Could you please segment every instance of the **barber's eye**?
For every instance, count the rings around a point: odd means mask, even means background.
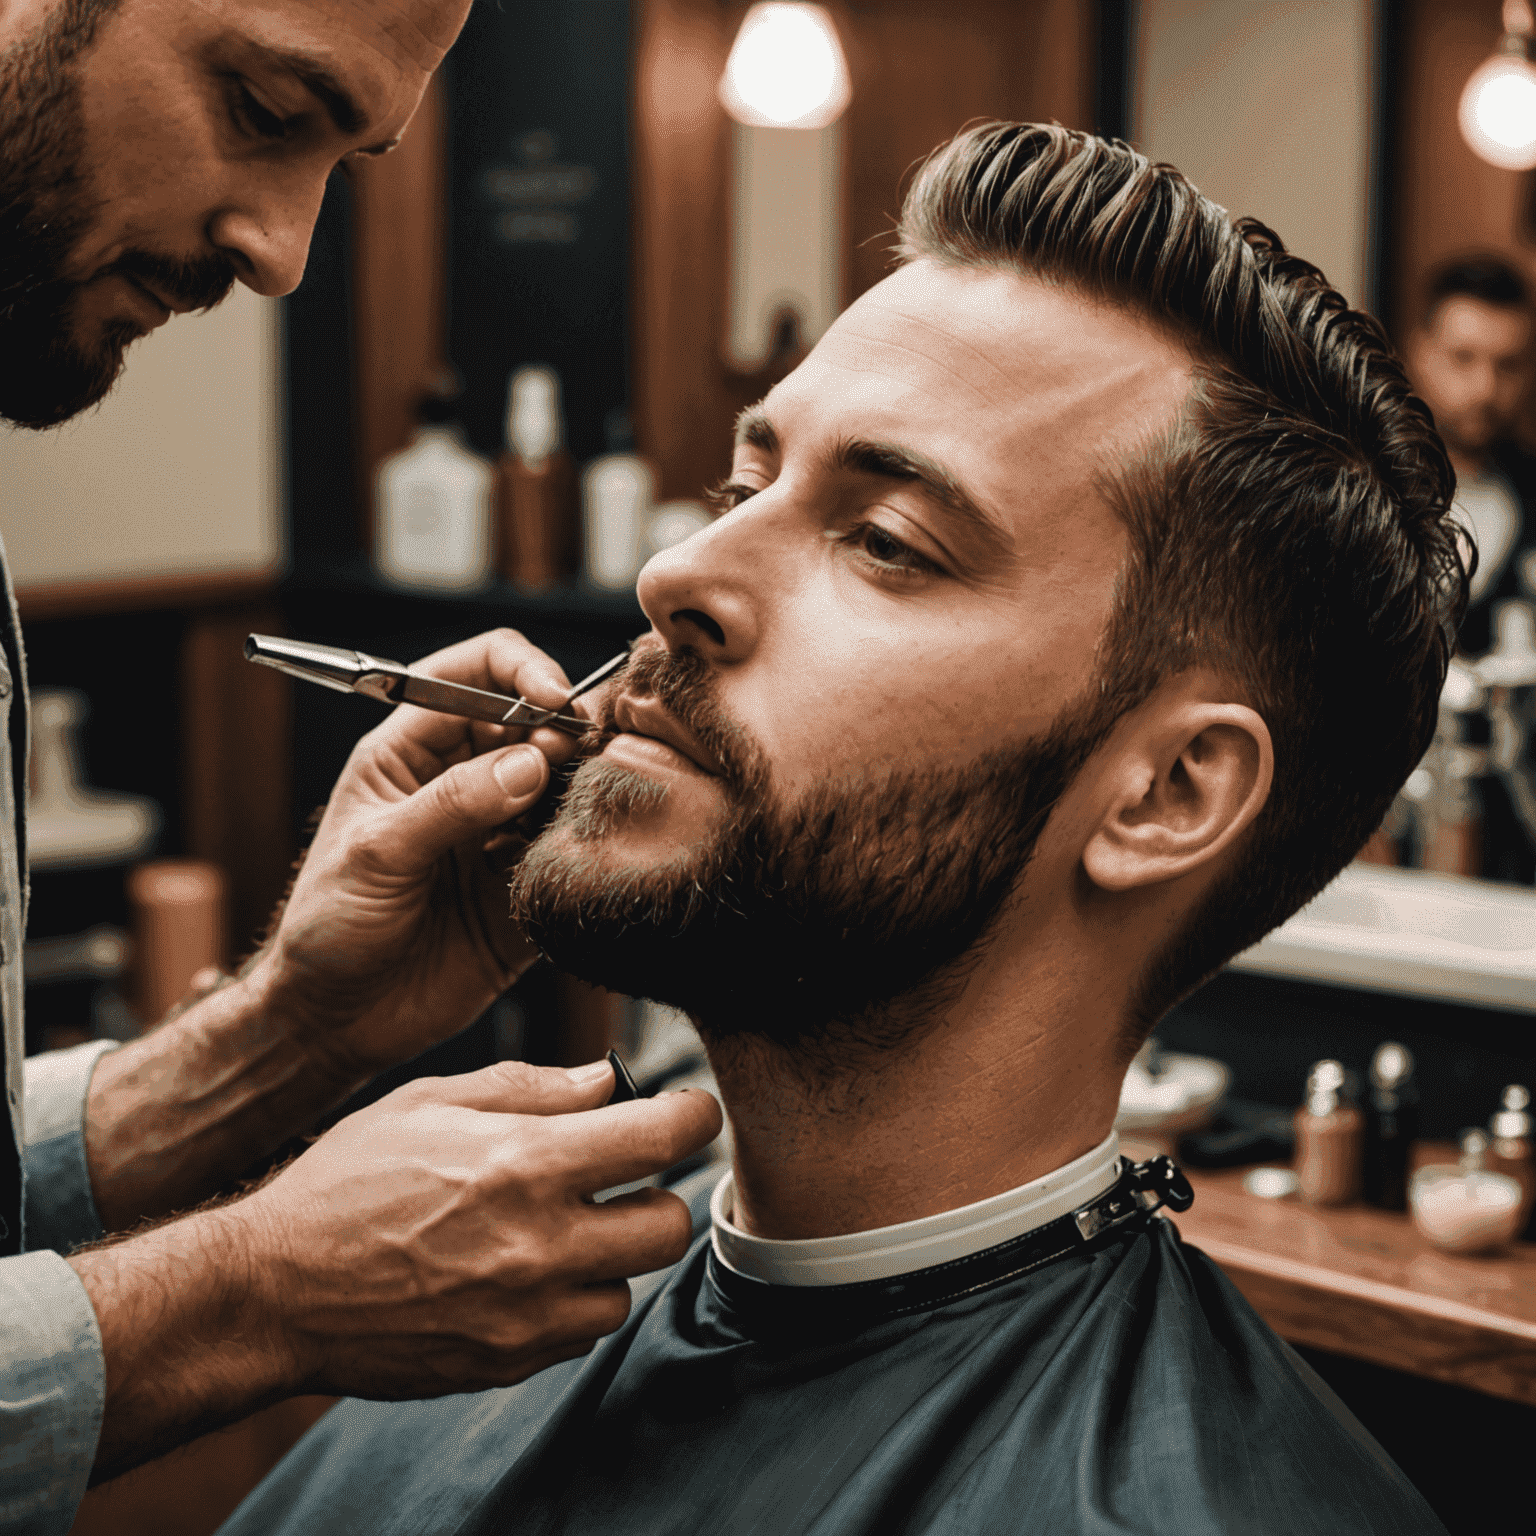
[[[232,82],[233,93],[232,111],[239,125],[248,132],[259,138],[274,140],[279,140],[287,137],[288,125],[284,119],[263,105],[243,82],[238,79]]]

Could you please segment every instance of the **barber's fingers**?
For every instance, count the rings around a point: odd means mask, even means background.
[[[718,1135],[724,1122],[720,1106],[708,1092],[691,1089],[609,1106],[585,1115],[565,1117],[548,1122],[541,1152],[552,1166],[562,1169],[566,1187],[581,1195],[591,1194],[660,1172],[708,1144]]]
[[[367,850],[383,873],[411,876],[432,867],[443,854],[472,838],[483,837],[499,826],[531,809],[547,785],[550,771],[548,760],[536,746],[526,744],[472,758],[448,768],[407,796],[377,811],[368,829]]]
[[[657,1188],[644,1188],[584,1207],[571,1229],[568,1256],[556,1271],[582,1283],[610,1281],[636,1276],[673,1265],[684,1256],[693,1238],[692,1219],[687,1205],[676,1195]]]
[[[543,708],[559,708],[572,686],[560,665],[514,630],[502,629],[476,636],[412,663],[412,671],[511,697],[522,697]],[[402,706],[380,728],[390,735],[405,734],[435,751],[447,752],[464,739],[466,722],[459,717]],[[572,738],[553,731],[546,733],[570,743]],[[498,727],[486,727],[493,734]]]
[[[613,1089],[613,1070],[605,1059],[574,1068],[541,1067],[518,1061],[502,1061],[469,1073],[446,1078],[417,1080],[417,1089],[442,1102],[484,1111],[541,1116],[559,1115],[597,1108],[607,1102]]]

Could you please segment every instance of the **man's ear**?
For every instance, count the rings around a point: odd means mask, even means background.
[[[1210,864],[1250,826],[1269,797],[1274,767],[1273,745],[1266,723],[1256,711],[1243,704],[1187,701],[1170,712],[1157,712],[1137,726],[1116,756],[1105,783],[1109,802],[1082,855],[1083,868],[1094,884],[1108,891],[1123,891],[1172,880]]]

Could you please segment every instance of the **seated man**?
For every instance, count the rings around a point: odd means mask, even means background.
[[[840,317],[801,367],[744,416],[720,520],[647,566],[639,590],[655,630],[598,705],[599,725],[558,817],[518,867],[512,898],[542,950],[582,977],[683,1008],[705,1040],[734,1132],[734,1167],[712,1192],[691,1180],[702,1234],[683,1264],[639,1284],[629,1322],[591,1355],[510,1389],[413,1405],[347,1403],[324,1419],[233,1517],[229,1533],[811,1532],[1423,1533],[1442,1529],[1405,1478],[1215,1267],[1146,1209],[1179,1180],[1122,1174],[1112,1127],[1124,1065],[1164,1009],[1322,888],[1365,840],[1428,741],[1465,588],[1446,456],[1373,321],[1349,310],[1316,271],[1130,150],[1056,127],[993,125],[967,132],[929,162],[905,202],[899,268]]]

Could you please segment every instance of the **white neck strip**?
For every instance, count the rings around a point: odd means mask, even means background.
[[[1118,1177],[1119,1138],[1114,1131],[1099,1146],[1060,1168],[1013,1190],[945,1212],[882,1228],[819,1239],[795,1240],[768,1239],[750,1234],[734,1225],[734,1175],[728,1172],[717,1185],[711,1201],[712,1245],[719,1261],[744,1276],[772,1284],[794,1286],[828,1286],[886,1279],[966,1257],[1019,1237],[1065,1215],[1103,1194]]]

